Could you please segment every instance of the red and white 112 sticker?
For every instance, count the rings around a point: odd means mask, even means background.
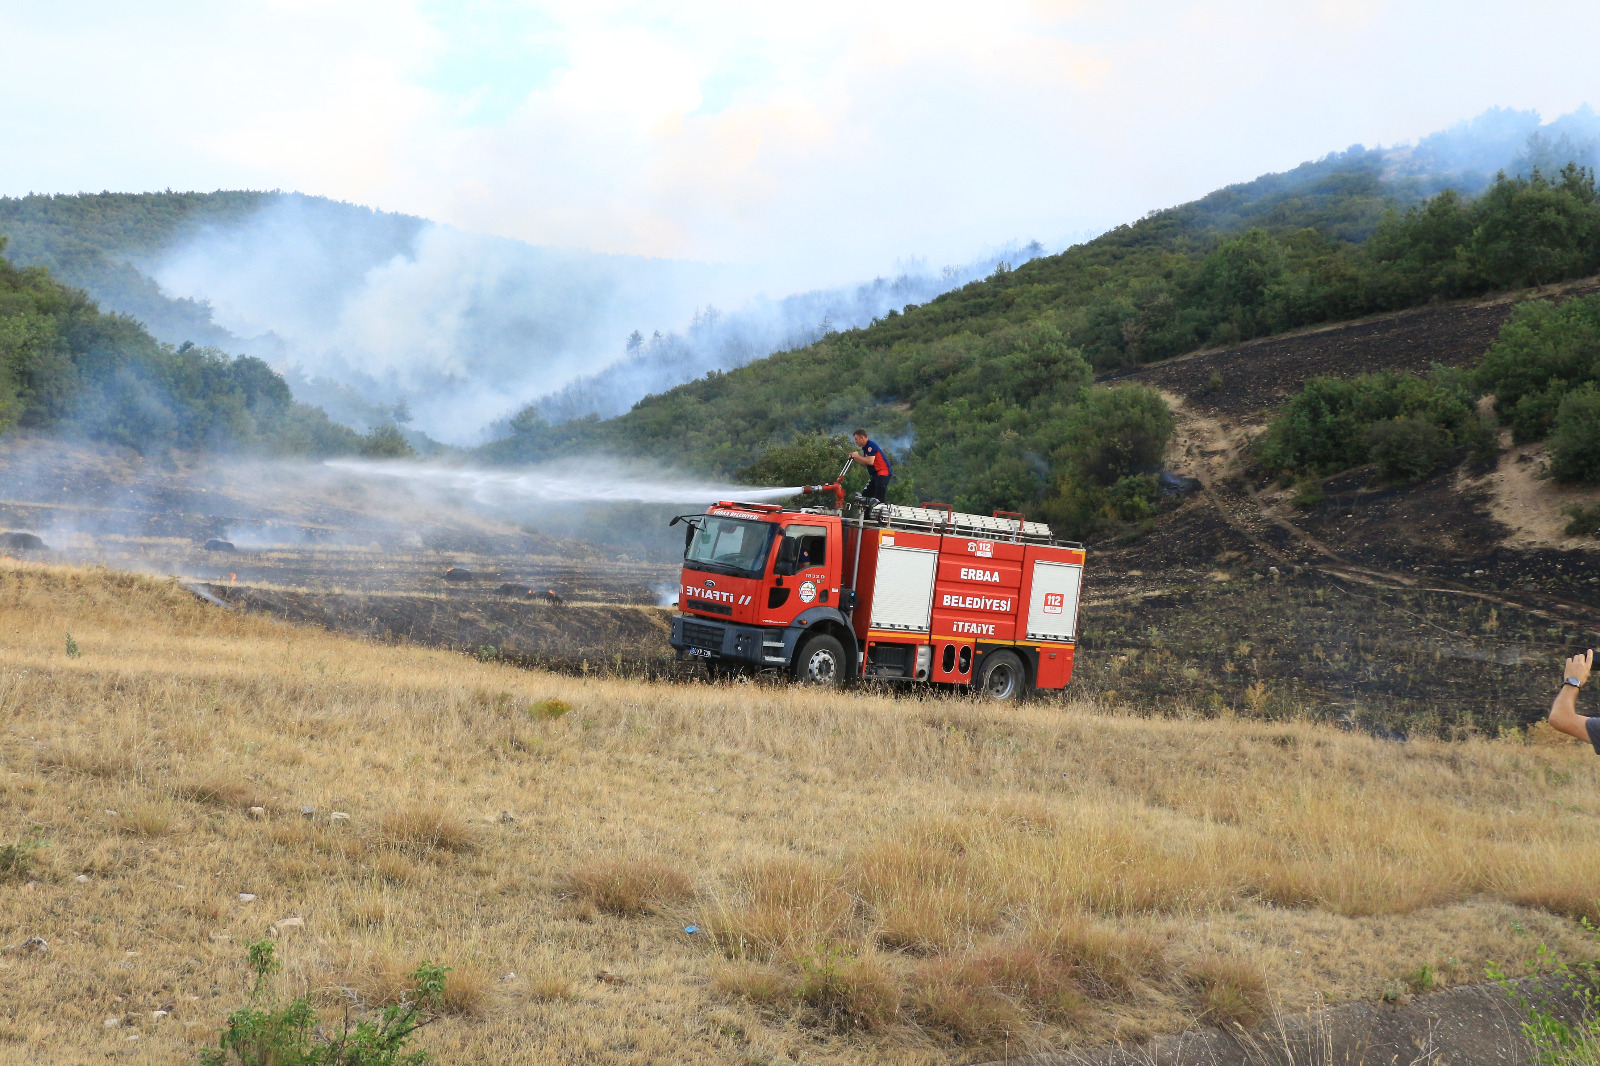
[[[1064,593],[1045,593],[1042,612],[1050,614],[1064,614]]]

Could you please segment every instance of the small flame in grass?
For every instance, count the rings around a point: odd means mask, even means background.
[[[237,579],[237,574],[230,572],[230,585],[235,584]]]

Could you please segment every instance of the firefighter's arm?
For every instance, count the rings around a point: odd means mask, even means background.
[[[1554,699],[1548,719],[1551,725],[1559,731],[1582,740],[1588,740],[1587,719],[1576,712],[1578,687],[1566,682],[1569,677],[1581,684],[1588,680],[1593,664],[1594,650],[1590,650],[1570,658],[1565,663],[1561,689]]]

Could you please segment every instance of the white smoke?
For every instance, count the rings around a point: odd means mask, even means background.
[[[1414,147],[1398,146],[1387,151],[1393,173],[1424,179],[1435,188],[1452,186],[1470,193],[1486,185],[1499,170],[1528,177],[1536,167],[1549,177],[1570,161],[1588,167],[1600,163],[1600,116],[1586,103],[1579,108],[1545,124],[1537,111],[1491,108],[1477,116],[1420,139]]]
[[[326,403],[341,386],[379,409],[405,399],[417,428],[448,443],[475,443],[487,423],[609,361],[604,355],[641,323],[677,323],[691,318],[700,300],[741,298],[745,293],[733,270],[682,262],[549,249],[304,197],[276,197],[244,224],[201,229],[145,266],[168,296],[207,301],[214,321],[244,340],[242,348],[283,368],[301,398]],[[347,419],[359,412],[334,410]]]
[[[801,487],[757,488],[729,483],[686,479],[653,471],[638,470],[620,472],[612,468],[568,463],[515,470],[481,469],[399,461],[330,460],[327,467],[369,478],[398,479],[417,489],[439,490],[496,510],[515,510],[535,504],[641,503],[646,504],[702,504],[723,500],[756,502],[780,499],[797,494]]]
[[[1038,242],[1008,245],[966,264],[931,271],[923,261],[911,260],[892,278],[880,277],[862,284],[815,290],[775,300],[760,295],[746,302],[739,310],[724,314],[708,307],[683,330],[632,338],[620,359],[536,400],[533,406],[546,421],[562,422],[592,414],[609,417],[623,413],[644,396],[666,390],[709,373],[737,368],[770,354],[813,344],[831,331],[861,327],[909,305],[918,305],[973,281],[990,276],[1003,263],[1014,267],[1046,252]]]
[[[761,278],[750,269],[545,248],[300,195],[273,196],[248,220],[196,230],[142,266],[170,297],[205,301],[215,322],[241,339],[233,349],[265,358],[284,372],[298,396],[363,429],[383,420],[398,401],[406,401],[415,428],[450,444],[480,443],[487,428],[533,402],[552,420],[621,413],[644,395],[818,339],[828,330],[853,328],[986,275],[1003,259],[1015,265],[1045,251],[1040,245],[1009,246],[964,265],[936,271],[914,261],[890,278],[774,299],[761,294]]]

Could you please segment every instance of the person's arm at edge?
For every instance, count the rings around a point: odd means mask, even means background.
[[[1590,740],[1587,725],[1588,719],[1576,712],[1578,687],[1564,683],[1567,677],[1575,678],[1581,683],[1587,681],[1593,665],[1594,650],[1590,649],[1583,653],[1569,658],[1565,664],[1561,688],[1555,697],[1548,718],[1549,723],[1560,732],[1585,741]]]

